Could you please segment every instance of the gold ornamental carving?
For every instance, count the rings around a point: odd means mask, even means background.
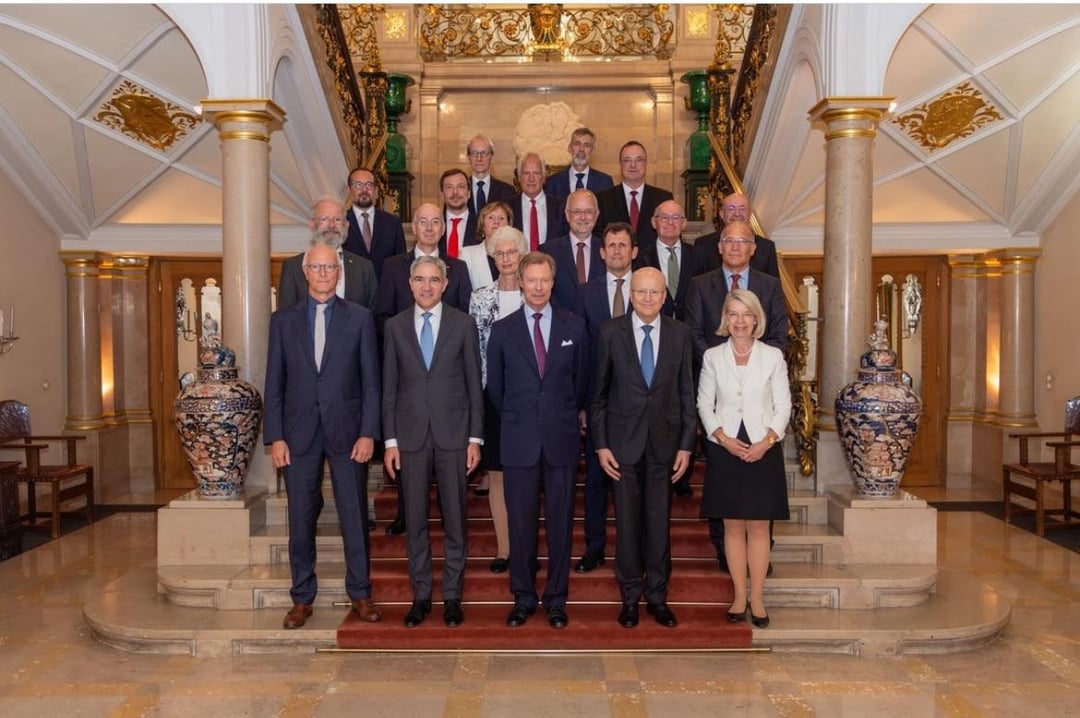
[[[385,39],[391,41],[401,41],[407,39],[407,25],[406,12],[399,10],[386,10],[383,23],[383,34]]]
[[[357,73],[381,72],[383,70],[376,29],[379,17],[386,12],[383,5],[366,4],[338,5],[338,13],[348,49],[353,59],[357,61]]]
[[[931,151],[943,148],[955,141],[972,135],[978,130],[1004,118],[995,106],[991,104],[978,87],[968,81],[894,119],[893,122],[911,138],[927,150]]]
[[[340,103],[342,120],[348,132],[348,139],[359,160],[363,161],[366,142],[366,127],[363,104],[353,68],[349,46],[342,28],[343,24],[337,4],[321,4],[316,6],[315,27],[325,49],[324,61],[332,76],[335,93]]]
[[[114,88],[110,98],[101,105],[93,117],[94,121],[163,152],[189,134],[202,121],[196,115],[179,106],[158,97],[142,86],[125,79]]]
[[[739,164],[742,152],[759,100],[763,101],[763,83],[768,75],[766,66],[775,49],[778,19],[776,5],[764,4],[750,9],[753,17],[744,49],[742,66],[736,86],[731,112],[731,150],[735,164]]]
[[[731,56],[744,54],[747,46],[755,10],[753,5],[727,4],[714,4],[709,7],[714,11],[717,17],[717,35],[714,53],[713,65],[717,67],[731,67]]]

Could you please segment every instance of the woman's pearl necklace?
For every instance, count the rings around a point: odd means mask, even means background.
[[[753,342],[744,352],[740,352],[736,347],[734,343],[732,343],[732,350],[735,356],[742,358],[749,356],[753,348]]]

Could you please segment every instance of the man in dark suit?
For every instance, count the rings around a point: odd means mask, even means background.
[[[619,154],[622,180],[620,184],[597,193],[601,229],[611,222],[628,222],[634,230],[641,250],[656,243],[656,234],[649,221],[660,203],[674,198],[670,191],[646,184],[647,155],[644,146],[639,142],[632,140],[623,145]]]
[[[521,158],[518,168],[518,176],[523,192],[510,197],[507,202],[513,211],[513,226],[523,232],[531,251],[536,251],[551,238],[565,235],[568,231],[561,199],[549,195],[543,191],[543,184],[546,173],[543,161],[537,153],[528,152]]]
[[[342,248],[346,223],[344,207],[335,200],[324,199],[315,204],[309,224],[314,233],[312,239],[331,247],[337,255],[342,268],[338,273],[336,291],[338,296],[370,309],[374,306],[377,289],[376,273],[371,262]],[[308,287],[303,268],[304,252],[284,261],[279,280],[277,303],[278,308],[290,306],[308,297]]]
[[[470,209],[469,181],[463,170],[453,168],[443,172],[440,178],[440,189],[444,202],[442,214],[442,235],[439,241],[440,254],[456,259],[462,247],[477,244],[476,232],[478,219],[478,213]]]
[[[563,308],[573,311],[578,303],[578,295],[586,282],[604,274],[603,260],[600,255],[600,238],[592,233],[597,221],[598,213],[595,194],[588,190],[576,190],[566,201],[565,215],[570,228],[570,234],[554,238],[540,246],[540,251],[553,257],[556,265],[556,272],[553,296],[556,303]]]
[[[373,173],[365,168],[357,168],[350,173],[347,186],[352,205],[348,214],[348,233],[344,245],[346,250],[370,260],[374,266],[376,277],[381,277],[383,264],[386,258],[406,252],[406,247],[403,226],[398,217],[374,206],[378,195],[378,187]]]
[[[664,276],[652,267],[636,270],[631,277],[632,313],[601,326],[596,349],[596,387],[590,411],[590,423],[601,468],[614,480],[616,527],[616,577],[623,598],[618,622],[629,629],[638,624],[638,604],[643,592],[649,612],[661,626],[674,627],[678,621],[667,603],[667,588],[671,570],[669,525],[672,484],[690,468],[697,418],[692,367],[692,344],[688,327],[660,313],[666,294]]]
[[[613,186],[614,182],[612,177],[606,173],[590,167],[590,159],[596,143],[595,134],[586,127],[579,127],[573,131],[568,148],[571,158],[569,169],[549,177],[544,186],[544,192],[550,196],[565,198],[573,191],[579,189],[589,189],[595,193]]]
[[[540,490],[544,493],[544,513],[548,552],[547,583],[542,597],[550,626],[561,630],[569,623],[566,608],[569,578],[576,471],[579,455],[579,441],[588,386],[587,335],[583,319],[552,305],[550,298],[556,269],[550,255],[529,252],[522,260],[518,270],[525,302],[521,308],[493,325],[487,347],[487,387],[491,402],[500,416],[501,450],[510,539],[509,573],[514,605],[505,622],[511,627],[523,625],[538,606],[536,586]]]
[[[630,306],[630,273],[633,261],[638,253],[632,229],[626,223],[611,223],[605,230],[601,252],[606,272],[586,283],[579,294],[576,314],[585,319],[590,349],[590,366],[594,365],[596,341],[600,326],[608,320],[626,314]],[[585,550],[575,566],[575,572],[586,573],[605,563],[607,512],[607,501],[610,482],[600,466],[590,429],[586,434],[585,448],[586,464],[586,476],[584,490],[584,518]],[[589,396],[595,394],[590,383]]]
[[[775,243],[770,239],[754,234],[755,250],[752,255],[750,264],[751,268],[779,279],[779,267]],[[747,197],[740,193],[732,193],[723,199],[718,208],[716,226],[722,226],[732,222],[744,222],[749,223],[751,215],[750,203]],[[716,269],[721,265],[720,232],[713,232],[701,236],[695,241],[703,260],[707,272]]]
[[[323,461],[328,461],[344,547],[346,568],[345,585],[353,611],[362,621],[375,622],[382,617],[371,598],[367,536],[367,463],[372,456],[374,440],[379,438],[380,377],[376,334],[370,310],[338,298],[335,289],[340,268],[335,250],[323,243],[310,244],[303,266],[309,289],[308,300],[279,309],[271,316],[266,371],[263,438],[272,448],[273,466],[283,470],[288,499],[289,547],[293,605],[282,623],[286,629],[301,628],[312,614],[312,604],[317,593],[315,527],[323,505],[321,486]]]
[[[667,290],[667,297],[661,313],[684,322],[686,297],[692,279],[706,271],[696,248],[691,244],[681,241],[681,235],[686,223],[686,217],[681,206],[672,199],[660,204],[651,219],[652,226],[657,233],[657,241],[653,246],[641,249],[636,267],[655,267],[662,272]]]
[[[469,205],[470,213],[475,216],[488,202],[508,199],[515,193],[513,186],[494,177],[490,173],[495,151],[493,143],[487,136],[477,135],[470,140],[466,147],[466,151],[473,174],[469,179]]]
[[[445,532],[442,589],[445,625],[455,627],[463,623],[462,594],[466,557],[466,476],[479,464],[483,427],[483,399],[478,337],[475,322],[468,314],[441,303],[446,283],[446,263],[434,256],[420,256],[412,262],[410,281],[415,305],[385,322],[382,413],[386,446],[383,463],[391,479],[397,477],[404,500],[410,580],[414,601],[404,620],[406,627],[417,627],[431,610],[432,582],[431,547],[428,527],[430,484],[434,474]]]

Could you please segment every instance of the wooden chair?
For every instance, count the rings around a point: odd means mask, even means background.
[[[1072,509],[1071,480],[1080,479],[1080,464],[1072,463],[1072,451],[1080,442],[1072,440],[1074,435],[1080,435],[1080,396],[1066,402],[1066,414],[1065,431],[1057,433],[1011,433],[1009,437],[1019,439],[1019,463],[1003,464],[1004,517],[1006,522],[1011,523],[1013,515],[1035,513],[1036,535],[1043,537],[1047,528],[1060,528],[1080,525],[1080,513]],[[1055,438],[1059,440],[1046,442],[1047,446],[1054,450],[1053,462],[1030,462],[1028,443],[1032,439]],[[1046,490],[1048,483],[1060,480],[1062,487],[1062,508],[1048,508],[1046,504]],[[1035,509],[1013,508],[1011,500],[1013,494],[1035,501]],[[1047,521],[1047,515],[1061,515],[1061,520]],[[1029,480],[1030,484],[1017,482],[1014,476]]]
[[[27,484],[27,513],[20,516],[21,520],[30,522],[24,528],[49,528],[53,539],[59,537],[61,516],[73,515],[77,512],[62,512],[60,508],[62,503],[76,497],[85,497],[85,514],[88,525],[93,519],[93,466],[77,464],[75,446],[77,440],[84,440],[86,436],[57,436],[31,435],[29,408],[17,400],[0,401],[0,449],[21,450],[25,455],[25,464],[18,469],[17,482]],[[41,453],[49,448],[48,444],[33,442],[65,442],[65,464],[52,465],[42,464]],[[51,511],[38,511],[36,490],[39,483],[51,484]],[[38,518],[48,518],[50,523],[38,524]]]

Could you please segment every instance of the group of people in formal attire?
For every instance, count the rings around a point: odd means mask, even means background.
[[[751,231],[749,199],[738,193],[725,198],[718,212],[724,228],[688,244],[681,239],[688,220],[671,192],[646,184],[647,150],[634,140],[620,148],[621,181],[589,166],[595,134],[583,127],[571,135],[569,168],[549,176],[540,155],[526,152],[517,164],[521,192],[491,176],[495,145],[480,135],[466,145],[470,172],[450,168],[439,178],[443,207],[423,202],[412,214],[415,247],[407,252],[401,222],[375,206],[378,188],[372,171],[358,168],[348,175],[349,206],[322,199],[311,212],[312,239],[305,253],[285,260],[270,330],[266,380],[264,436],[287,490],[293,606],[284,618],[284,628],[300,628],[311,615],[317,588],[314,528],[322,507],[322,466],[328,462],[345,551],[346,587],[354,614],[364,621],[380,621],[369,576],[367,468],[381,441],[384,473],[399,488],[398,512],[385,531],[405,537],[413,599],[403,623],[418,627],[432,611],[431,486],[434,482],[445,540],[441,586],[444,623],[452,627],[463,623],[468,476],[481,475],[475,493],[488,496],[498,549],[488,568],[508,575],[513,604],[505,624],[520,627],[542,606],[551,627],[567,627],[570,571],[589,572],[606,562],[608,496],[613,496],[615,520],[614,572],[622,601],[616,620],[628,629],[638,625],[640,601],[659,624],[673,628],[679,622],[666,599],[671,571],[669,524],[673,497],[693,496],[689,480],[700,427],[707,462],[701,504],[720,567],[731,574],[735,594],[727,620],[769,625],[762,594],[769,563],[771,522],[789,518],[781,442],[790,418],[791,400],[784,357],[788,329],[773,243]],[[585,547],[577,563],[572,562],[575,491],[584,446]],[[538,587],[540,515],[545,526],[546,581]]]

